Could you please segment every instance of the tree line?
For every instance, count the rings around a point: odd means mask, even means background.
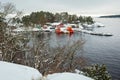
[[[78,16],[74,14],[72,15],[68,14],[68,12],[54,13],[56,14],[54,14],[50,12],[41,11],[39,12],[33,12],[29,15],[23,16],[22,18],[22,22],[25,26],[29,26],[37,24],[39,24],[43,25],[47,23],[59,22],[66,23],[78,23],[79,22],[83,24],[84,23],[90,24],[94,23],[93,18],[89,16],[87,17],[83,16],[79,16],[78,18]]]

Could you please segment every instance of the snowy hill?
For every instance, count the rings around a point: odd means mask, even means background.
[[[42,77],[41,73],[39,73],[39,71],[33,68],[21,65],[10,63],[2,61],[0,61],[0,80],[40,80],[41,76]]]

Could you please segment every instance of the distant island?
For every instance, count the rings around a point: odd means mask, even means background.
[[[100,18],[120,18],[120,15],[108,15],[106,16],[100,16]]]

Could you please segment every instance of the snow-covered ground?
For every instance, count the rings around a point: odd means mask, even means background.
[[[41,73],[39,73],[39,71],[33,68],[21,65],[10,63],[2,61],[0,61],[0,80],[40,80],[41,76],[42,77]]]
[[[49,74],[46,79],[47,80],[94,80],[90,78],[80,74],[67,72],[63,72],[65,73],[59,73]]]
[[[77,74],[79,73],[77,69],[77,73],[72,73],[68,72],[58,73],[49,74],[46,76],[42,76],[42,74],[37,70],[33,68],[17,64],[7,62],[1,61],[0,62],[0,80],[94,80],[81,74]]]

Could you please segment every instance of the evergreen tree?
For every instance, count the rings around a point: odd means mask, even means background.
[[[22,17],[22,23],[26,26],[30,26],[31,24],[31,20],[29,15]]]
[[[92,17],[89,16],[85,18],[87,24],[93,24],[94,22]]]
[[[107,70],[105,65],[104,64],[102,65],[94,64],[96,65],[93,65],[89,67],[84,68],[83,71],[84,73],[85,71],[85,75],[91,77],[96,80],[112,80],[110,75]]]

